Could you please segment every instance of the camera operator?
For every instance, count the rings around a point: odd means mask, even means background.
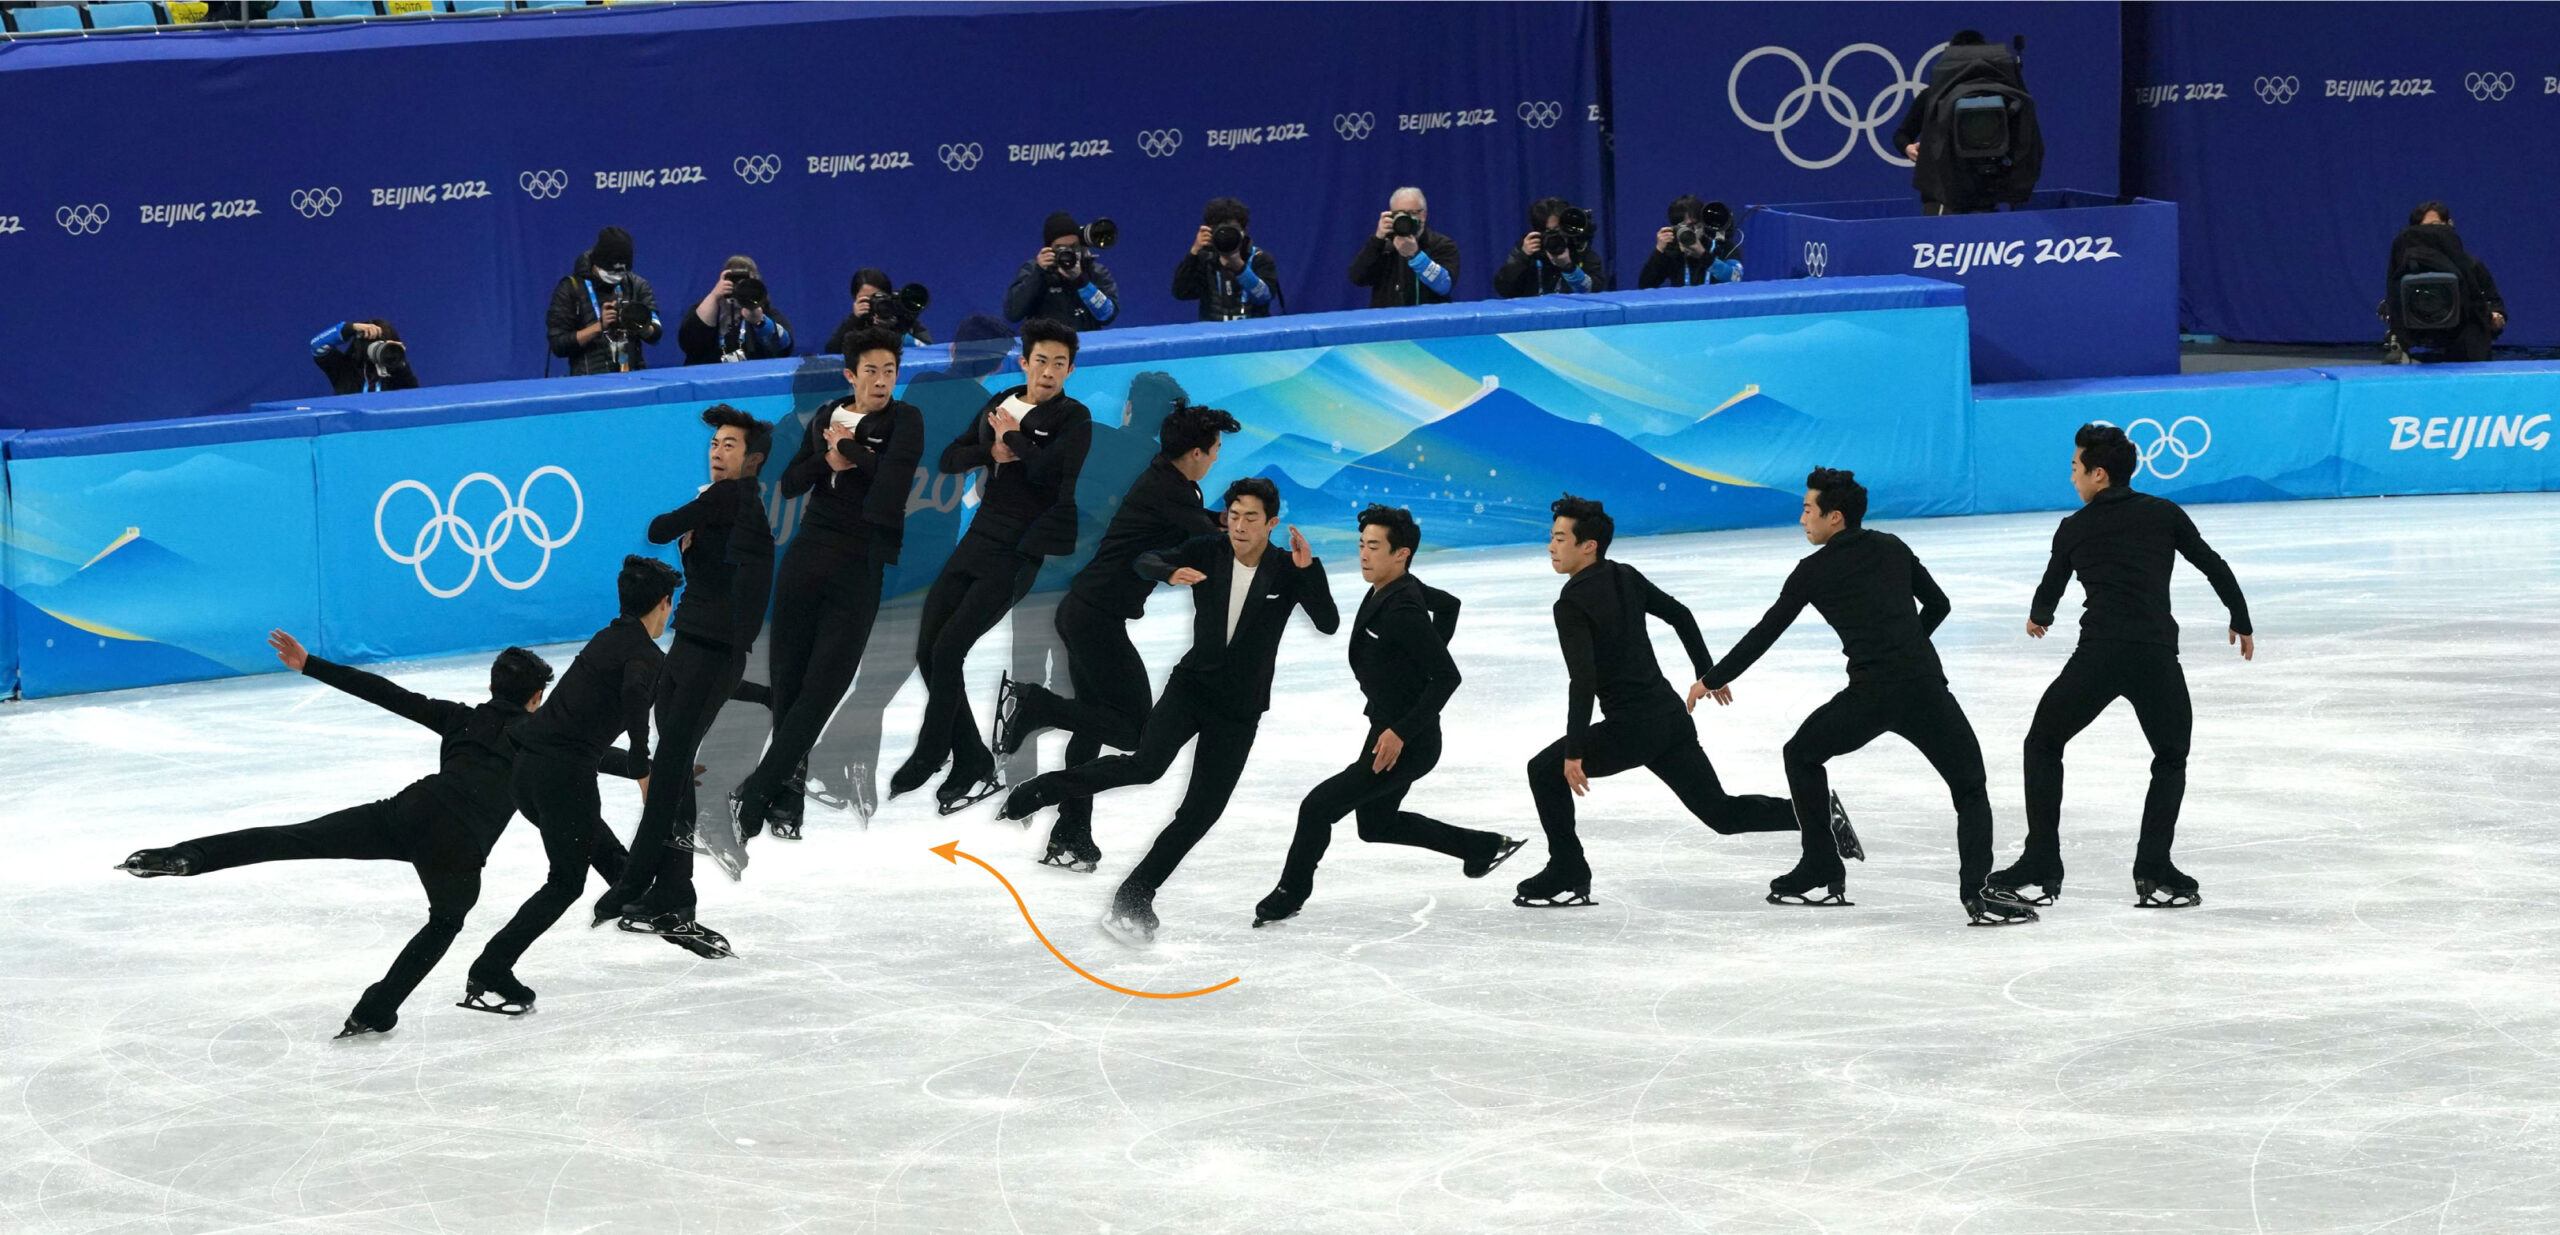
[[[793,355],[795,344],[789,324],[773,307],[756,262],[744,255],[729,257],[713,287],[680,322],[677,339],[687,365],[779,358]]]
[[[824,353],[842,355],[855,335],[876,327],[902,336],[902,347],[931,345],[932,339],[917,315],[921,306],[910,306],[900,299],[888,275],[878,268],[862,268],[853,273],[850,285],[852,309],[830,335]],[[924,292],[920,285],[909,285],[919,297]]]
[[[1370,307],[1378,308],[1451,302],[1461,257],[1453,239],[1429,229],[1427,200],[1420,189],[1406,186],[1392,193],[1387,210],[1380,213],[1375,234],[1352,260],[1348,273],[1351,284],[1371,288]]]
[[[634,249],[631,235],[617,226],[602,227],[593,246],[576,258],[571,273],[556,284],[547,315],[550,354],[568,359],[571,376],[636,370],[647,367],[643,346],[661,339],[663,327],[649,282],[631,271]]]
[[[1721,202],[1708,203],[1691,194],[1675,199],[1668,208],[1669,223],[1656,232],[1656,246],[1639,273],[1639,289],[1651,289],[1667,285],[1685,287],[1741,281],[1743,269],[1738,239],[1733,235],[1730,209]]]
[[[1080,332],[1103,328],[1114,319],[1118,310],[1116,279],[1093,255],[1093,249],[1108,247],[1116,237],[1116,228],[1108,219],[1099,219],[1089,228],[1078,224],[1069,213],[1062,211],[1049,215],[1042,228],[1043,246],[1020,270],[1004,297],[1003,312],[1008,322],[1021,323],[1032,317],[1050,318]]]
[[[1921,196],[1924,215],[1989,212],[2000,200],[2022,205],[2040,173],[2043,145],[2031,98],[2026,93],[2022,67],[2011,47],[1990,44],[1979,31],[1967,29],[1954,33],[1931,67],[1929,83],[1914,97],[1891,140],[1913,163],[1913,186]],[[1968,164],[1956,139],[1954,115],[1940,106],[1943,97],[1962,87],[1965,104],[2000,96],[2009,100],[1999,132],[2008,153]]]
[[[2468,253],[2454,229],[2449,206],[2433,200],[2418,205],[2391,246],[2385,298],[2377,310],[2392,327],[2388,347],[2395,363],[2404,358],[2415,363],[2484,362],[2491,359],[2491,343],[2506,325],[2503,299],[2485,263]]]
[[[1498,298],[1519,298],[1558,293],[1586,293],[1600,290],[1601,269],[1597,255],[1590,248],[1595,229],[1589,213],[1559,197],[1546,197],[1532,204],[1529,213],[1530,231],[1494,276],[1494,292]]]
[[[385,318],[360,321],[344,321],[320,332],[311,341],[313,363],[329,378],[334,394],[414,389],[421,383],[407,361],[405,348],[396,329]]]
[[[1176,300],[1199,301],[1199,321],[1222,321],[1269,317],[1278,289],[1276,261],[1254,243],[1249,233],[1250,209],[1236,197],[1218,197],[1207,203],[1194,245],[1174,273],[1171,293]]]

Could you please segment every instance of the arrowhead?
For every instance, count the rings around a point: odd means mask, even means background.
[[[930,851],[935,854],[956,865],[956,855],[959,841],[954,840],[937,846],[931,847]]]

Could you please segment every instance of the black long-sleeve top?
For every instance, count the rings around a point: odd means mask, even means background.
[[[1597,254],[1587,250],[1575,253],[1575,265],[1569,270],[1560,270],[1542,256],[1532,256],[1515,247],[1494,274],[1493,291],[1498,298],[1522,298],[1548,294],[1597,292],[1602,290],[1603,267]]]
[[[1460,252],[1455,240],[1426,228],[1416,236],[1417,254],[1410,260],[1394,250],[1392,239],[1371,237],[1365,241],[1350,263],[1347,276],[1353,285],[1370,288],[1370,308],[1449,303],[1455,299],[1455,282],[1460,270]]]
[[[664,654],[637,618],[621,616],[590,638],[532,718],[514,727],[513,737],[518,748],[601,769],[614,738],[626,732],[631,736],[627,758],[643,770],[648,766],[650,711]]]
[[[1113,273],[1089,252],[1082,258],[1078,275],[1072,281],[1052,268],[1042,268],[1036,260],[1024,262],[1003,298],[1002,309],[1006,321],[1020,323],[1035,315],[1060,321],[1081,333],[1101,329],[1113,323],[1119,315],[1120,300]]]
[[[1079,401],[1061,394],[1030,408],[1019,417],[1019,428],[1005,439],[1016,461],[1000,464],[993,456],[994,433],[987,417],[1009,398],[1023,394],[1026,388],[1017,386],[995,394],[939,456],[939,471],[956,476],[974,469],[986,469],[979,508],[966,535],[993,538],[1025,555],[1044,556],[1073,552],[1076,538],[1076,485],[1094,433],[1090,411]]]
[[[573,264],[573,272],[556,283],[546,316],[546,331],[551,355],[568,359],[571,376],[615,372],[616,368],[608,335],[601,332],[581,346],[575,335],[587,325],[599,321],[601,307],[613,299],[613,289],[600,287],[591,279],[592,265],[583,252]],[[664,331],[651,286],[644,277],[626,274],[630,314],[624,327],[631,369],[647,368],[645,345],[659,341]]]
[[[715,482],[683,506],[652,519],[646,532],[651,543],[664,544],[692,534],[681,551],[685,583],[671,623],[676,632],[742,653],[749,651],[763,624],[771,591],[774,541],[758,484],[750,478]]]
[[[894,400],[878,411],[861,416],[853,428],[852,441],[862,448],[847,456],[853,466],[839,472],[825,458],[830,448],[824,437],[835,411],[853,402],[848,396],[817,408],[780,480],[780,493],[786,500],[808,494],[797,536],[813,543],[869,554],[886,564],[896,564],[902,544],[904,515],[924,445],[922,413],[913,405]]]
[[[1375,725],[1394,732],[1402,739],[1437,728],[1441,712],[1463,679],[1447,649],[1456,626],[1461,601],[1407,574],[1365,595],[1356,613],[1348,643],[1349,664],[1366,700],[1365,716]]]
[[[734,351],[744,360],[762,360],[792,356],[797,344],[788,319],[777,308],[766,306],[764,327],[750,327],[734,306],[722,305],[717,324],[705,324],[691,307],[682,314],[676,334],[685,365],[718,363]]]
[[[532,717],[523,707],[492,699],[475,706],[423,696],[366,671],[310,655],[301,671],[304,675],[436,732],[441,738],[438,771],[415,782],[406,790],[426,793],[454,821],[468,830],[485,860],[516,810],[509,789],[515,750],[509,733]],[[606,747],[599,769],[612,775],[635,778],[648,772],[645,762],[634,763],[621,748]]]
[[[1254,247],[1243,270],[1233,273],[1226,271],[1217,252],[1207,249],[1185,255],[1173,274],[1170,292],[1174,299],[1199,302],[1198,319],[1204,321],[1223,321],[1241,318],[1267,318],[1272,312],[1278,286],[1276,262],[1268,252]]]
[[[2063,589],[2076,572],[2084,587],[2084,609],[2080,623],[2080,642],[2110,641],[2177,647],[2179,629],[2172,612],[2170,586],[2176,555],[2182,555],[2204,575],[2230,613],[2229,629],[2240,634],[2254,634],[2243,594],[2229,566],[2202,538],[2185,511],[2172,501],[2114,484],[2062,520],[2055,533],[2049,563],[2031,601],[2030,621],[2039,626],[2052,626]]]
[[[1569,578],[1553,607],[1554,619],[1569,678],[1566,758],[1581,759],[1595,699],[1608,717],[1679,714],[1684,710],[1681,698],[1663,675],[1644,623],[1649,614],[1674,628],[1700,679],[1713,670],[1715,664],[1691,611],[1629,565],[1603,559]]]
[[[1231,544],[1224,532],[1195,537],[1174,548],[1141,553],[1134,569],[1143,576],[1161,582],[1183,567],[1201,571],[1208,578],[1193,587],[1195,614],[1193,643],[1174,672],[1193,676],[1230,716],[1253,717],[1267,711],[1278,646],[1292,607],[1303,608],[1321,633],[1332,634],[1340,628],[1339,617],[1319,557],[1302,569],[1279,547],[1266,548],[1255,570],[1251,590],[1231,640],[1226,632],[1231,586],[1238,563]]]
[[[1729,650],[1725,660],[1700,678],[1712,689],[1732,682],[1767,650],[1809,603],[1839,634],[1852,682],[1945,681],[1943,669],[1929,637],[1951,612],[1949,599],[1905,544],[1892,534],[1861,528],[1844,530],[1798,563],[1765,616]]]
[[[1217,530],[1216,518],[1206,509],[1199,485],[1181,474],[1169,458],[1159,452],[1135,479],[1119,504],[1090,561],[1071,579],[1070,592],[1110,614],[1133,620],[1140,617],[1156,583],[1134,570],[1138,555],[1151,550],[1166,549]]]

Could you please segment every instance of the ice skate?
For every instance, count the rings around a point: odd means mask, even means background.
[[[1590,894],[1590,872],[1586,864],[1580,862],[1562,863],[1551,859],[1548,866],[1516,886],[1514,904],[1522,907],[1545,908],[1585,907],[1595,903]]]
[[[1088,832],[1067,828],[1053,828],[1041,864],[1080,873],[1092,873],[1097,869],[1101,853]]]
[[[675,922],[656,932],[667,942],[686,949],[705,959],[722,959],[735,957],[734,949],[723,934],[702,925],[697,921],[687,919]]]
[[[491,978],[473,977],[467,981],[465,997],[455,1006],[511,1017],[520,1016],[530,1011],[535,1003],[535,992],[512,978]]]
[[[1258,928],[1295,917],[1301,910],[1309,894],[1307,890],[1293,890],[1284,885],[1278,885],[1256,905],[1253,926]]]
[[[1036,776],[1013,788],[999,808],[998,818],[1010,821],[1027,820],[1055,802],[1048,795],[1043,777]]]
[[[2022,903],[1999,898],[1987,892],[1982,898],[1963,902],[1972,926],[1995,927],[2018,925],[2036,922],[2040,919],[2035,910]]]
[[[1022,689],[1007,673],[1000,678],[999,693],[992,725],[990,744],[997,758],[1008,758],[1015,754],[1035,731],[1025,722]]]
[[[892,775],[889,786],[889,799],[892,800],[919,789],[941,769],[941,763],[923,764],[912,758]]]
[[[1988,876],[1983,886],[1986,894],[1996,890],[2025,905],[2041,907],[2053,904],[2059,898],[2064,872],[2058,860],[2038,860],[2022,857],[2019,861]],[[2028,887],[2039,889],[2033,895],[2023,892]]]
[[[2155,866],[2137,866],[2134,877],[2137,899],[2136,906],[2146,908],[2178,908],[2198,905],[2201,901],[2200,888],[2197,881],[2164,860]]]
[[[1770,881],[1767,903],[1811,907],[1849,907],[1855,904],[1845,899],[1845,870],[1836,858],[1827,863],[1819,863],[1808,855],[1788,872]]]
[[[727,803],[730,828],[740,841],[756,836],[764,830],[770,816],[770,800],[761,796],[751,797],[747,795],[745,786],[741,785],[728,794]]]
[[[1153,944],[1160,922],[1152,907],[1153,891],[1124,883],[1115,895],[1113,906],[1101,921],[1101,928],[1116,940],[1130,947],[1143,948]]]
[[[938,814],[948,816],[963,811],[1003,790],[1005,786],[998,771],[992,767],[983,773],[964,779],[956,775],[946,780],[936,791]]]
[[[391,1023],[379,1025],[369,1024],[352,1014],[345,1019],[340,1031],[333,1036],[333,1040],[379,1036],[387,1034],[396,1026],[397,1018],[393,1017]]]
[[[1477,879],[1485,877],[1505,862],[1524,845],[1526,841],[1498,835],[1493,852],[1482,858],[1469,860],[1464,863],[1463,872],[1466,878]]]
[[[1839,856],[1844,860],[1866,860],[1863,846],[1835,789],[1829,793],[1829,824]]]
[[[194,873],[192,860],[174,849],[143,849],[135,852],[114,868],[141,878],[172,876],[188,876]]]

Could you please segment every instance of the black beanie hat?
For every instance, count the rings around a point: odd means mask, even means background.
[[[1046,248],[1056,237],[1073,234],[1080,236],[1081,228],[1077,221],[1066,211],[1057,211],[1047,216],[1041,236],[1042,245]]]
[[[626,231],[616,226],[606,226],[600,230],[589,255],[592,265],[608,268],[631,266],[634,256],[633,240]]]

